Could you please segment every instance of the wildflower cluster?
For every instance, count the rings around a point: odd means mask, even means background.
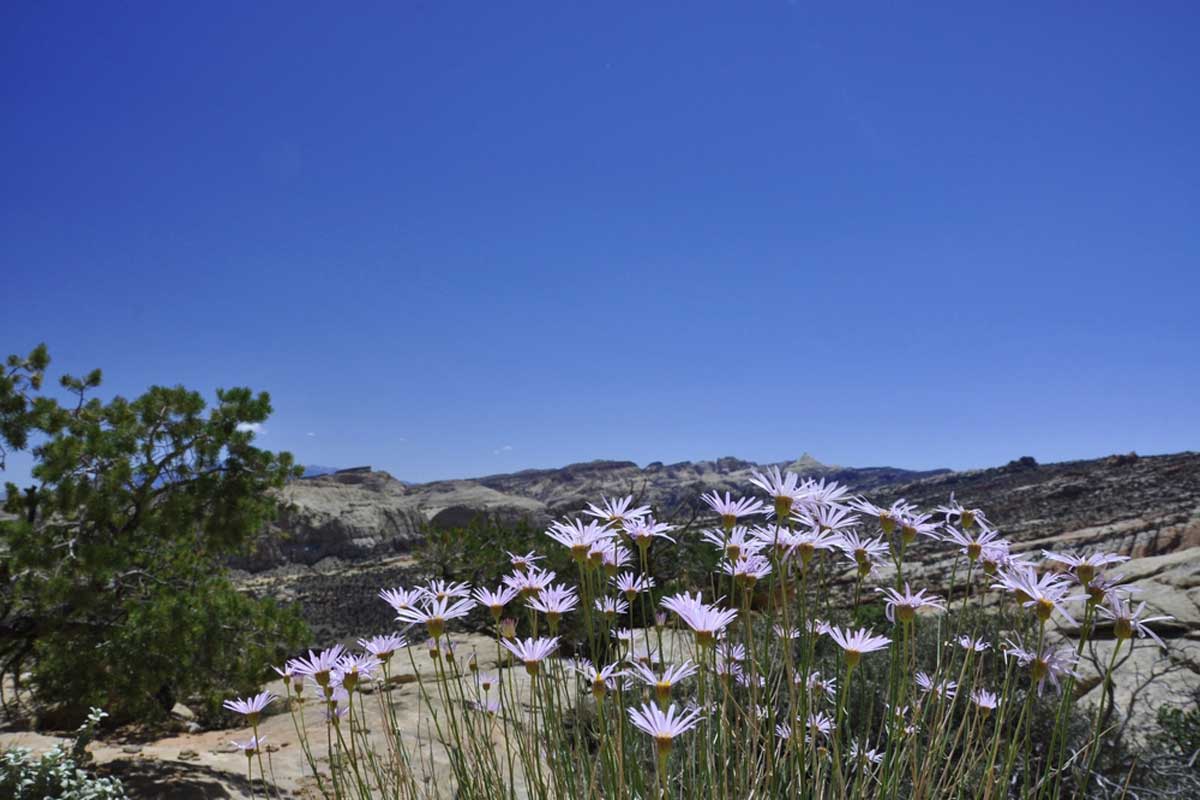
[[[770,468],[752,476],[760,497],[710,493],[702,497],[718,524],[704,531],[678,530],[629,498],[604,498],[574,518],[553,522],[545,543],[566,553],[572,575],[558,576],[539,553],[509,554],[511,569],[494,587],[445,582],[380,591],[405,635],[423,634],[436,667],[433,678],[413,668],[464,797],[511,796],[519,782],[532,796],[664,797],[674,791],[691,796],[935,797],[1007,795],[1015,785],[1026,798],[1085,791],[1103,733],[1099,714],[1083,740],[1069,729],[1081,652],[1100,624],[1111,624],[1117,650],[1142,636],[1163,645],[1153,626],[1170,619],[1130,607],[1128,591],[1108,568],[1126,559],[1122,555],[1047,553],[1039,565],[1002,536],[983,511],[954,501],[926,513],[903,499],[880,507],[840,485]],[[306,686],[326,708],[331,746],[347,756],[350,766],[325,774],[306,742],[304,749],[318,783],[326,778],[337,796],[418,796],[407,748],[391,716],[390,769],[339,726],[366,684],[389,681],[389,661],[409,644],[399,631],[359,641],[362,653],[335,647],[289,661],[281,669],[292,707],[303,706]],[[677,547],[683,538],[712,550],[719,566],[703,586],[665,586],[652,569],[651,550]],[[498,673],[479,672],[474,655],[465,671],[447,630],[479,607],[491,620]],[[954,562],[949,585],[921,586],[910,553],[917,547],[942,547]],[[257,721],[276,698],[263,694],[229,703],[254,730],[242,748],[250,759],[262,758]],[[984,608],[1005,608],[1025,624],[1002,641],[990,641],[978,624]],[[1029,728],[1048,689],[1057,697],[1051,739],[1034,749]],[[876,597],[887,629],[862,624]],[[580,622],[578,640],[563,638],[561,623],[569,615]],[[919,631],[937,630],[933,650],[918,652]],[[842,586],[852,587],[842,603],[830,601]]]

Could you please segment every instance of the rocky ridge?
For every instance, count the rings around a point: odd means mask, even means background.
[[[253,573],[285,565],[311,566],[329,558],[353,560],[391,556],[409,551],[427,525],[455,525],[480,512],[541,524],[606,496],[632,494],[655,508],[662,518],[700,509],[699,495],[710,490],[744,492],[752,472],[766,466],[730,457],[710,461],[684,462],[667,465],[657,462],[641,467],[630,461],[595,461],[568,465],[564,467],[417,484],[401,482],[385,472],[363,467],[293,480],[282,492],[279,518],[262,537],[254,556],[236,561],[234,566]],[[917,471],[889,468],[847,468],[825,465],[806,454],[796,461],[778,464],[782,468],[839,481],[859,491],[871,491],[902,482],[948,474],[949,470]]]
[[[706,525],[700,494],[710,489],[747,495],[752,463],[733,458],[717,461],[638,467],[631,462],[598,462],[457,481],[406,485],[383,473],[358,470],[292,483],[286,493],[293,506],[279,522],[289,548],[302,556],[245,579],[250,590],[301,602],[315,628],[328,638],[360,635],[388,625],[387,613],[375,596],[380,586],[408,585],[423,578],[422,567],[408,553],[425,526],[459,521],[481,511],[519,515],[539,524],[577,509],[603,495],[631,493],[653,506],[660,517]],[[1017,551],[1040,558],[1042,549],[1088,552],[1100,549],[1129,555],[1133,560],[1119,569],[1142,590],[1142,599],[1178,620],[1159,628],[1162,636],[1200,643],[1200,453],[1183,453],[1145,457],[1130,455],[1042,465],[1026,457],[997,468],[964,472],[915,473],[902,470],[831,468],[811,460],[786,466],[841,482],[881,505],[902,497],[929,511],[955,497],[968,505],[981,507]],[[952,548],[920,539],[909,554],[919,565],[922,584],[944,591],[950,579]],[[354,620],[363,630],[344,630],[344,620]]]

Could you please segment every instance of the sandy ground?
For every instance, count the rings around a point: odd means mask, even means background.
[[[247,779],[247,760],[229,741],[250,739],[250,728],[180,734],[145,742],[98,739],[88,748],[98,766],[123,780],[131,797],[171,800],[198,800],[202,798],[266,798],[255,760],[253,786]],[[452,797],[455,789],[452,770],[445,749],[434,728],[417,679],[432,687],[436,669],[423,644],[397,652],[392,663],[393,684],[386,688],[363,696],[368,736],[381,753],[387,748],[381,701],[391,704],[405,745],[421,758],[418,785],[425,787],[430,797]],[[299,743],[295,724],[287,702],[275,701],[270,714],[259,722],[259,733],[268,743],[264,763],[280,798],[320,798]],[[511,678],[522,702],[529,697],[529,678],[523,668],[498,665],[494,640],[480,635],[455,635],[456,659],[464,670],[469,656],[474,653],[481,672],[503,674],[506,682]],[[297,719],[303,710],[303,726],[321,771],[327,773],[326,727],[321,704],[309,696],[302,705],[291,703]],[[41,753],[66,738],[28,732],[0,733],[0,749],[21,745]],[[668,636],[664,643],[670,661],[690,656],[689,637]],[[282,697],[286,693],[281,680],[262,687]],[[431,698],[434,709],[443,708],[439,699]],[[524,796],[522,781],[518,774],[518,794]],[[502,741],[495,734],[492,741],[502,750]]]

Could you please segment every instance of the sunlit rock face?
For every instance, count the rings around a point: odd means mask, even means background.
[[[480,511],[509,520],[525,519],[536,525],[581,508],[601,497],[636,493],[662,517],[703,510],[700,494],[712,490],[745,493],[751,473],[762,466],[727,456],[714,461],[682,462],[666,465],[656,462],[643,468],[630,461],[594,461],[555,468],[417,484],[403,482],[384,472],[364,467],[314,475],[291,482],[281,493],[280,516],[261,538],[254,555],[234,561],[236,568],[257,572],[286,565],[313,566],[326,559],[354,560],[399,554],[409,551],[426,525],[460,526]],[[846,468],[824,465],[807,454],[780,467],[844,482],[858,491],[871,491],[901,482],[943,474],[944,470],[921,472],[891,468]]]

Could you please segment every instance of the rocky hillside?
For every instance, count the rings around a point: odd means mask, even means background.
[[[1040,559],[1042,549],[1086,553],[1101,550],[1131,556],[1131,560],[1115,569],[1140,590],[1138,599],[1176,619],[1157,627],[1163,638],[1200,642],[1200,453],[1184,453],[1146,457],[1129,454],[1093,460],[1041,465],[1022,459],[996,469],[949,474],[891,487],[878,493],[878,502],[901,496],[927,509],[943,502],[952,491],[966,504],[983,508],[1004,536],[1015,542],[1014,549]],[[947,580],[951,563],[945,546],[922,543],[915,554],[924,561],[924,581],[936,585]]]
[[[338,621],[351,619],[386,625],[386,614],[374,596],[379,587],[417,581],[421,567],[405,556],[426,526],[460,522],[481,511],[524,517],[538,523],[577,509],[605,494],[633,493],[652,505],[661,516],[704,525],[698,495],[711,488],[748,493],[751,463],[729,458],[715,461],[638,467],[630,462],[595,462],[466,480],[407,485],[381,472],[350,470],[294,482],[285,490],[286,510],[249,566],[261,573],[249,582],[256,590],[302,601],[320,629],[342,636],[363,631],[340,630]],[[882,504],[902,496],[928,510],[947,501],[952,493],[966,504],[982,507],[1018,550],[1060,549],[1117,551],[1136,558],[1122,570],[1145,586],[1146,597],[1181,621],[1163,634],[1200,639],[1200,453],[1144,457],[1124,455],[1092,460],[1041,465],[1023,458],[1002,467],[966,472],[919,473],[894,469],[852,469],[824,466],[810,459],[787,465],[805,474],[820,474],[840,481]],[[936,586],[949,578],[948,549],[921,541],[910,554],[923,564],[922,582]]]
[[[290,564],[310,566],[330,557],[345,560],[389,556],[409,550],[424,526],[462,524],[481,511],[512,518],[525,518],[539,524],[607,496],[631,494],[654,507],[662,518],[670,518],[700,510],[699,495],[712,489],[744,493],[752,471],[763,466],[732,457],[714,461],[684,462],[667,465],[657,462],[641,467],[630,461],[595,461],[546,470],[532,470],[469,479],[410,484],[396,480],[387,473],[364,467],[315,475],[291,482],[284,492],[280,520],[265,534],[255,555],[234,565],[255,572]],[[892,468],[846,468],[824,465],[806,454],[798,460],[778,465],[806,475],[823,476],[849,485],[857,491],[871,492],[914,480],[948,474],[946,470],[921,472]]]

